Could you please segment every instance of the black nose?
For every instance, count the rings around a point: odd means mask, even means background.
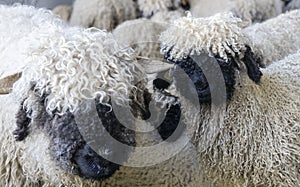
[[[79,168],[80,176],[81,176],[88,179],[100,180],[111,177],[119,168],[119,165],[111,162],[105,159],[100,156],[87,145],[86,144],[83,148],[78,150],[75,154],[73,159]],[[114,154],[108,150],[106,150],[107,154]]]

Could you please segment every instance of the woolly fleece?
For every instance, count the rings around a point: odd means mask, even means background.
[[[82,0],[76,0],[73,5],[73,10],[72,15],[69,22],[73,25],[79,25],[83,27],[94,27],[105,30],[110,31],[114,29],[118,25],[123,22],[127,20],[134,19],[137,17],[137,8],[136,3],[132,0],[88,0],[90,1]]]

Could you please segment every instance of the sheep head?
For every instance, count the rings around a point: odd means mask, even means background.
[[[14,86],[13,94],[19,99],[20,107],[16,115],[17,129],[13,132],[17,141],[23,141],[32,131],[45,134],[49,141],[49,158],[68,173],[95,180],[102,180],[111,176],[119,168],[121,164],[109,161],[104,157],[121,157],[121,162],[126,162],[132,150],[117,150],[114,142],[107,141],[106,136],[111,136],[119,142],[132,147],[136,146],[135,131],[125,127],[117,118],[112,109],[112,101],[120,106],[127,102],[130,103],[132,114],[136,117],[143,119],[149,118],[149,103],[152,96],[145,87],[145,75],[135,62],[135,56],[131,49],[121,49],[118,45],[111,34],[97,30],[82,30],[78,31],[69,30],[76,33],[71,36],[63,36],[56,40],[47,40],[32,54],[31,58],[23,72],[21,77]],[[168,114],[169,116],[158,130],[163,139],[167,139],[176,127],[176,121],[180,115],[180,105],[176,104]],[[95,152],[81,133],[77,117],[79,108],[83,108],[84,113],[79,117],[83,118],[80,123],[89,129],[95,129],[95,131],[89,132],[88,136],[100,138],[99,150]],[[86,122],[89,112],[94,110],[91,105],[95,106],[96,117],[100,119],[101,124]],[[178,114],[174,119],[173,113]]]
[[[22,141],[29,135],[31,131],[37,131],[46,135],[50,141],[49,149],[51,158],[63,169],[69,173],[79,175],[85,178],[89,178],[98,180],[106,178],[110,176],[118,169],[119,165],[111,162],[103,158],[94,151],[87,143],[79,131],[78,124],[75,119],[78,108],[82,107],[88,101],[93,101],[97,114],[106,130],[113,137],[121,143],[131,146],[135,146],[135,135],[134,131],[126,128],[119,122],[111,109],[111,98],[120,105],[129,100],[129,96],[133,90],[139,89],[136,85],[135,81],[143,82],[143,73],[137,66],[134,61],[135,57],[131,49],[124,50],[118,46],[111,34],[98,30],[85,30],[77,28],[71,28],[69,32],[75,34],[72,36],[67,34],[63,34],[55,39],[45,38],[33,52],[23,72],[21,77],[14,86],[13,93],[18,99],[20,104],[20,108],[16,116],[17,128],[14,132],[17,141]],[[112,149],[113,145],[109,142],[105,142],[101,149],[101,153],[110,157],[114,157],[116,153]],[[97,132],[100,137],[105,138],[103,129]],[[127,160],[129,152],[124,151],[123,160]],[[83,124],[87,126],[91,126],[94,124]],[[91,108],[87,108],[87,114]]]
[[[246,37],[241,33],[241,19],[234,17],[232,13],[223,13],[207,18],[193,18],[190,14],[186,17],[175,20],[173,24],[166,31],[161,34],[160,39],[162,46],[161,50],[164,55],[164,59],[168,62],[174,63],[183,69],[189,76],[196,88],[200,102],[206,102],[211,101],[211,91],[209,87],[208,82],[202,70],[197,63],[198,62],[206,64],[200,61],[216,60],[222,71],[226,86],[227,98],[230,99],[234,91],[235,79],[235,72],[245,66],[247,70],[248,75],[255,83],[259,83],[262,74],[259,69],[259,62],[254,57],[250,43]],[[211,67],[204,67],[207,68],[213,68]]]

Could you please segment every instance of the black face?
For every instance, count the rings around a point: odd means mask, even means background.
[[[195,86],[198,97],[200,103],[211,103],[211,91],[213,90],[217,91],[218,87],[210,87],[210,86],[202,70],[198,65],[193,59],[193,58],[189,56],[186,58],[178,61],[169,59],[170,53],[166,53],[164,57],[165,61],[173,63],[178,65],[189,77]],[[238,69],[238,66],[235,59],[231,54],[227,54],[229,61],[227,62],[223,59],[218,56],[215,56],[215,60],[217,60],[219,66],[220,66],[224,79],[226,87],[226,91],[227,99],[231,99],[234,92],[234,87],[236,82],[235,79],[235,70]],[[260,63],[255,62],[251,49],[248,46],[244,57],[242,60],[245,64],[247,69],[248,75],[254,82],[259,83],[262,74],[259,69],[258,64]]]
[[[60,167],[68,172],[88,179],[101,180],[110,177],[119,167],[119,165],[111,162],[98,155],[86,142],[83,138],[78,128],[73,113],[68,112],[61,116],[59,115],[49,115],[46,111],[44,103],[45,103],[45,97],[39,97],[36,94],[36,108],[40,111],[34,111],[34,114],[31,119],[28,119],[26,110],[21,106],[16,116],[17,120],[17,129],[13,132],[17,141],[23,141],[29,133],[29,128],[36,128],[40,129],[49,136],[50,140],[49,150],[52,157]],[[96,107],[98,115],[101,120],[103,125],[112,137],[120,142],[131,146],[135,146],[135,132],[123,126],[117,119],[112,111],[110,111],[110,107],[100,104],[96,101]],[[110,158],[116,156],[117,153],[112,149],[113,145],[109,142],[103,142],[103,154]],[[124,162],[128,159],[129,151],[123,151],[122,158]],[[100,138],[102,132],[96,132],[100,134]]]

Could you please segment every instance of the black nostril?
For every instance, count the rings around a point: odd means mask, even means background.
[[[79,168],[79,175],[83,177],[88,179],[101,180],[108,178],[114,174],[119,168],[119,165],[111,162],[107,160],[100,156],[87,145],[86,144],[83,148],[78,150],[75,154],[73,158],[74,162],[76,163]]]

